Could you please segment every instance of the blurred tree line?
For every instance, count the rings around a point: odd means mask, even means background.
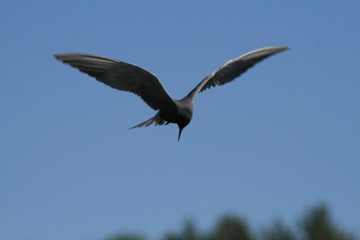
[[[357,240],[354,235],[344,230],[340,227],[332,220],[327,207],[324,205],[319,205],[309,210],[297,224],[295,229],[288,226],[280,221],[275,221],[269,226],[264,229],[261,229],[257,231],[252,231],[247,222],[243,219],[235,216],[227,215],[218,220],[214,228],[207,232],[199,232],[193,222],[189,221],[184,224],[183,228],[180,232],[165,234],[160,240]],[[134,235],[118,235],[105,240],[147,240],[145,237]]]

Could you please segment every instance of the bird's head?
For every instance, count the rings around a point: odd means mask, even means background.
[[[179,128],[178,141],[180,140],[181,135],[182,131],[186,126],[187,124],[184,125],[179,123],[177,124]]]
[[[179,128],[178,140],[179,142],[181,136],[182,130],[186,127],[179,124],[177,124]]]
[[[181,117],[177,123],[177,124],[179,128],[178,140],[179,142],[182,131],[190,122],[192,117],[192,113],[190,112],[191,113],[183,114],[182,113]]]
[[[176,122],[179,128],[178,140],[179,142],[180,138],[182,131],[190,122],[192,118],[193,112],[193,103],[191,98],[185,97],[186,98],[176,101],[177,109],[177,113]]]

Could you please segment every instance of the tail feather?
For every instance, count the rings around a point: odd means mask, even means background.
[[[138,127],[148,126],[154,123],[155,119],[154,121],[154,117],[152,118],[151,118],[137,125],[130,128],[128,129],[140,128]]]
[[[129,127],[129,131],[131,129],[142,127],[144,126],[147,127],[153,124],[155,124],[155,126],[160,125],[162,125],[166,123],[167,125],[167,122],[161,118],[157,113],[155,116],[137,125],[130,128]]]

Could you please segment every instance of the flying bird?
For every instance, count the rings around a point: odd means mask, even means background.
[[[193,113],[193,102],[198,93],[212,87],[230,82],[245,72],[250,68],[262,60],[272,55],[289,49],[290,48],[279,46],[272,46],[259,49],[249,52],[227,62],[215,71],[206,77],[182,99],[178,100],[173,99],[165,89],[158,78],[153,74],[138,66],[118,60],[94,55],[72,53],[55,55],[55,58],[95,78],[99,81],[111,87],[119,90],[131,92],[137,95],[154,110],[158,110],[155,116],[129,129],[152,125],[166,125],[170,123],[175,123],[179,126],[178,141],[179,141],[182,131],[191,121]]]

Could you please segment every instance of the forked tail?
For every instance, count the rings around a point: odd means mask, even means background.
[[[132,129],[141,127],[145,126],[145,127],[149,126],[153,124],[155,124],[155,126],[159,125],[168,124],[168,122],[167,122],[160,117],[159,114],[156,114],[155,116],[137,125],[130,128],[129,129],[129,130]]]

